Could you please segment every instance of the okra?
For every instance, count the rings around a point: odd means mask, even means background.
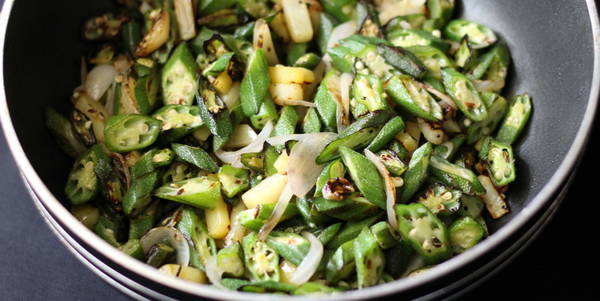
[[[321,56],[320,58],[317,54],[310,52],[312,53],[307,53],[298,58],[292,65],[292,66],[305,68],[311,70],[315,69],[319,64],[321,61]]]
[[[383,215],[384,214],[380,213],[376,215],[365,219],[360,221],[354,221],[346,223],[336,236],[327,244],[327,249],[336,249],[344,243],[353,239],[358,235],[363,228],[369,227],[375,223],[380,220]]]
[[[214,90],[208,88],[203,81],[201,85],[201,90],[199,94],[196,94],[200,115],[203,121],[207,126],[210,131],[219,140],[213,141],[213,150],[217,150],[226,143],[233,131],[233,124],[231,123],[230,114],[225,105],[221,99]]]
[[[280,259],[278,253],[273,249],[267,245],[267,243],[259,240],[256,233],[252,232],[243,238],[242,246],[244,254],[244,260],[246,268],[250,275],[251,280],[256,281],[268,281],[266,280],[276,281],[280,281],[280,274],[279,263]]]
[[[352,93],[355,101],[365,106],[369,112],[388,109],[388,105],[383,94],[383,85],[380,79],[373,75],[367,75],[357,74],[354,79],[352,87]]]
[[[379,44],[377,47],[378,52],[383,56],[388,63],[405,74],[412,76],[414,78],[418,79],[422,78],[425,74],[427,70],[425,65],[411,52],[399,47],[389,46],[390,45]]]
[[[463,194],[460,200],[461,202],[461,207],[459,211],[460,215],[470,217],[474,219],[481,217],[481,213],[485,205],[483,201],[480,197],[467,195]]]
[[[248,209],[241,212],[237,215],[237,218],[242,226],[243,226],[254,231],[259,231],[264,224],[270,217],[275,207],[275,204],[260,204],[254,208]],[[284,221],[298,215],[299,211],[298,207],[294,203],[290,203],[286,208],[280,220],[280,221]]]
[[[191,164],[201,169],[212,173],[217,172],[219,168],[214,160],[206,151],[199,147],[195,147],[183,144],[172,143],[171,147],[177,157],[177,159]]]
[[[132,114],[130,115],[119,115],[110,117],[107,122],[104,132],[106,146],[112,151],[117,152],[127,152],[144,148],[154,143],[158,137],[161,122],[153,118],[141,115]]]
[[[251,122],[254,127],[258,129],[262,129],[269,121],[274,122],[278,119],[279,115],[278,114],[277,109],[269,94],[268,93],[266,97],[263,101],[257,114],[250,117]]]
[[[336,99],[337,96],[332,92],[337,90],[336,84],[339,80],[339,76],[335,70],[331,70],[326,74],[317,91],[315,97],[314,102],[325,129],[331,131],[335,131],[337,127],[336,120],[336,113],[338,102]]]
[[[248,153],[242,154],[240,160],[241,162],[245,167],[255,171],[261,171],[264,169],[265,163],[264,165],[265,155],[262,153],[257,153]]]
[[[182,43],[173,53],[167,62],[162,72],[162,81],[163,101],[165,105],[174,104],[178,104],[191,105],[194,100],[194,96],[198,88],[197,80],[196,80],[198,68],[195,61],[186,44]]]
[[[356,266],[355,262],[354,249],[354,236],[352,239],[344,243],[338,247],[336,249],[332,256],[328,259],[326,266],[326,278],[327,282],[331,283],[335,283],[342,279],[348,278],[354,270]],[[358,235],[361,231],[360,230],[354,235]]]
[[[494,44],[497,40],[497,38],[493,31],[484,25],[462,19],[455,19],[449,23],[444,29],[444,36],[459,43],[463,37],[468,36],[469,42],[473,48],[478,49],[484,48]]]
[[[158,243],[150,248],[146,256],[146,264],[157,268],[161,266],[168,261],[170,257],[171,257],[175,254],[175,250],[170,246],[162,243]]]
[[[383,221],[375,224],[370,227],[370,231],[372,232],[374,238],[377,242],[379,246],[382,250],[386,250],[391,248],[398,244],[399,240],[393,233],[394,229],[391,229],[390,223]]]
[[[455,253],[462,253],[474,246],[484,237],[485,231],[481,224],[472,218],[466,216],[455,220],[449,228],[449,236],[450,242]]]
[[[159,181],[158,172],[154,171],[138,178],[134,179],[131,185],[127,190],[123,198],[123,202],[122,204],[124,213],[130,216],[134,217],[140,214],[143,209],[149,204],[152,198],[152,193]]]
[[[522,94],[514,97],[509,106],[508,111],[504,119],[496,136],[496,139],[501,142],[511,145],[515,142],[525,127],[530,118],[532,110],[531,97],[527,94]]]
[[[420,13],[415,13],[417,14],[412,14],[400,16],[395,17],[388,21],[388,22],[385,26],[386,35],[400,29],[407,27],[415,29],[422,28],[427,19],[425,15]]]
[[[249,173],[246,169],[238,168],[234,167],[230,165],[224,165],[219,168],[218,175],[219,180],[221,184],[222,190],[227,198],[231,198],[246,190],[250,188],[249,177]]]
[[[279,172],[277,170],[274,166],[274,164],[277,159],[280,155],[279,153],[274,146],[268,146],[266,147],[264,157],[264,171],[266,176],[270,176]]]
[[[427,143],[415,150],[409,163],[408,168],[404,177],[404,187],[400,195],[400,202],[406,203],[411,199],[423,184],[427,176],[428,168],[430,164],[431,153],[433,152],[432,143]]]
[[[470,45],[468,38],[468,34],[461,39],[460,45],[458,49],[454,55],[454,58],[457,66],[461,68],[464,68],[469,65],[473,60],[475,56],[475,52],[474,51]]]
[[[330,15],[337,19],[337,21],[342,22],[346,22],[351,20],[355,5],[358,0],[325,0],[321,2],[325,12]]]
[[[266,240],[267,245],[278,253],[282,257],[295,265],[299,265],[307,254],[310,247],[310,242],[305,238],[300,235],[294,233],[288,232],[273,231],[269,235]]]
[[[119,247],[120,243],[118,238],[120,230],[121,225],[119,219],[110,218],[104,215],[100,215],[97,222],[94,226],[94,232],[104,240],[108,243],[115,247]]]
[[[445,68],[455,68],[455,63],[450,59],[449,59],[445,53],[437,48],[430,46],[412,46],[405,49],[411,52],[425,65],[428,70],[426,78],[442,79],[442,75],[441,70]]]
[[[170,149],[152,149],[146,152],[130,169],[130,174],[134,179],[155,171],[157,168],[170,165],[174,158],[174,152]]]
[[[287,56],[286,61],[288,66],[292,66],[298,59],[307,53],[308,45],[308,43],[293,43],[288,46]]]
[[[404,129],[405,125],[403,120],[400,116],[396,116],[389,120],[381,129],[377,135],[369,145],[367,149],[373,152],[377,152],[386,146],[389,142],[393,140],[396,135]]]
[[[79,157],[73,166],[69,174],[65,188],[65,193],[71,204],[76,205],[86,203],[96,196],[100,187],[99,175],[105,174],[104,173],[103,169],[110,168],[110,160],[103,151],[100,145],[94,145]]]
[[[317,133],[321,132],[322,128],[322,126],[318,112],[316,108],[309,108],[303,120],[302,125],[302,129],[304,133]]]
[[[322,213],[335,218],[347,221],[351,221],[362,220],[377,213],[379,208],[367,199],[358,195],[353,195],[340,200],[330,200],[320,197],[315,199],[314,203],[317,210]]]
[[[462,192],[445,186],[440,184],[433,184],[420,196],[417,202],[424,205],[434,214],[441,216],[448,216],[458,212],[461,208],[461,202]]]
[[[400,29],[389,33],[388,38],[394,46],[402,47],[421,46],[431,46],[437,48],[443,52],[447,52],[450,48],[450,44],[434,36],[430,33],[426,31],[417,29]]]
[[[338,23],[336,19],[327,13],[323,11],[319,16],[319,20],[317,32],[317,43],[321,54],[326,54],[328,49],[328,44],[331,34]]]
[[[139,260],[143,260],[144,256],[144,252],[139,240],[137,239],[131,239],[119,247],[119,250],[128,255]]]
[[[438,156],[449,161],[451,161],[459,150],[460,148],[467,138],[465,135],[458,135],[453,138],[441,144],[436,146],[433,151],[433,155]]]
[[[203,209],[210,209],[214,207],[217,202],[221,199],[221,187],[219,181],[211,179],[207,177],[197,177],[181,181],[169,183],[157,189],[153,194],[157,197],[185,204]]]
[[[335,223],[323,229],[319,229],[315,234],[324,246],[325,245],[335,237],[340,230],[343,224],[341,223]]]
[[[416,116],[434,122],[440,121],[443,117],[442,108],[436,101],[427,91],[423,85],[407,76],[393,76],[386,84],[385,89],[388,95],[390,95],[393,100],[404,109]]]
[[[217,263],[218,267],[222,270],[224,275],[234,277],[243,277],[245,270],[242,254],[242,250],[241,245],[237,242],[234,243],[221,249],[217,253]]]
[[[377,240],[371,231],[365,227],[354,241],[354,253],[357,276],[357,283],[359,289],[375,285],[379,282],[383,272],[385,263],[385,256],[379,245]]]
[[[488,116],[488,111],[478,92],[469,78],[454,69],[447,68],[442,70],[442,76],[444,85],[446,90],[461,111],[470,119],[477,122],[485,120]]]
[[[449,21],[452,17],[454,12],[455,6],[455,0],[427,0],[427,6],[429,13],[431,19],[441,19],[443,24]]]
[[[477,178],[477,176],[469,169],[453,164],[438,156],[432,156],[429,169],[433,177],[446,185],[456,188],[467,194],[481,194],[485,193],[485,190]]]
[[[273,10],[269,7],[270,3],[266,0],[238,0],[238,5],[243,9],[249,14],[255,18],[262,18],[268,16]],[[217,2],[222,0],[213,0]]]
[[[486,162],[487,169],[490,177],[495,186],[499,187],[504,186],[514,181],[516,177],[515,166],[514,161],[515,161],[512,148],[509,144],[503,143],[493,139],[490,139],[482,148],[480,154],[480,158]]]
[[[269,90],[270,80],[268,70],[268,63],[264,51],[261,49],[256,49],[248,60],[246,72],[241,84],[241,88],[240,92],[241,98],[241,103],[244,114],[248,117],[253,116],[258,113]]]
[[[402,175],[408,168],[406,164],[398,157],[396,153],[390,150],[384,150],[377,153],[378,157],[392,176],[398,177]]]
[[[168,183],[181,181],[195,177],[197,175],[197,171],[195,167],[194,167],[189,164],[182,162],[175,162],[170,165],[168,169],[163,173],[161,184],[164,185]]]
[[[434,264],[448,258],[452,253],[447,230],[445,225],[432,213],[423,205],[418,203],[412,204],[400,204],[395,206],[396,213],[398,218],[399,227],[399,231],[403,239],[407,240],[411,244],[415,251],[421,255],[426,263],[430,264]]]
[[[205,1],[199,1],[198,4],[198,11],[203,15],[211,14],[220,10],[229,8],[235,5],[238,1],[234,0],[207,0]]]
[[[478,141],[482,137],[491,135],[496,129],[504,117],[508,107],[507,102],[503,97],[493,93],[482,93],[482,98],[486,103],[489,102],[488,107],[488,117],[483,121],[474,123],[467,128],[467,143],[472,144]]]
[[[317,210],[314,201],[311,199],[303,198],[299,198],[295,201],[299,212],[305,222],[310,228],[314,228],[331,222],[332,218],[322,213]]]
[[[46,126],[49,130],[60,148],[67,154],[73,158],[77,157],[86,151],[86,147],[81,141],[76,130],[70,122],[63,116],[52,108],[46,108]]]
[[[347,168],[350,175],[354,183],[367,200],[383,209],[385,206],[385,190],[383,181],[376,168],[371,161],[364,156],[342,145],[339,150],[342,160]]]
[[[370,2],[366,1],[358,1],[355,10],[355,18],[356,22],[359,26],[358,33],[364,36],[368,36],[372,37],[383,38],[383,32],[379,16],[374,7]]]
[[[129,227],[129,241],[140,238],[153,227],[156,222],[159,213],[158,202],[153,202],[140,214],[134,218],[130,218]]]
[[[294,295],[312,295],[329,294],[333,294],[341,291],[340,290],[335,288],[334,288],[315,282],[306,282],[297,288],[291,293]]]
[[[177,228],[184,236],[187,240],[192,242],[190,249],[190,265],[201,269],[205,269],[206,263],[210,256],[216,255],[217,251],[216,245],[214,239],[208,235],[207,225],[205,221],[197,212],[194,208],[188,207],[184,207],[176,212],[179,219],[177,223]]]

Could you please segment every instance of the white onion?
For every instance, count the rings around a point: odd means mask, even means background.
[[[439,101],[440,106],[442,106],[446,105],[453,108],[453,109],[457,109],[457,107],[455,103],[451,97],[445,94],[429,85],[425,84],[422,84],[422,87],[426,89],[427,91],[435,96],[440,99],[440,103]]]
[[[270,120],[264,127],[257,137],[255,141],[243,148],[239,150],[231,152],[227,152],[220,150],[216,150],[215,154],[220,160],[224,162],[232,165],[239,168],[243,167],[240,160],[240,156],[245,153],[258,152],[263,149],[263,145],[266,140],[270,136],[273,129],[273,125]]]
[[[317,157],[324,147],[338,136],[332,133],[316,133],[309,135],[310,139],[303,139],[293,147],[290,153],[288,164],[288,182],[291,186],[293,194],[299,197],[304,197],[312,188],[315,184],[317,179],[324,167],[324,165],[318,165],[315,161]]]
[[[379,157],[369,150],[365,148],[365,155],[375,166],[384,180],[385,184],[386,192],[386,208],[388,220],[389,223],[394,232],[398,229],[398,223],[396,214],[394,208],[396,201],[396,186],[387,169],[382,162]]]
[[[443,143],[445,135],[443,130],[440,128],[434,128],[431,123],[421,118],[417,118],[417,124],[419,129],[427,141],[432,143],[433,144],[438,145]]]
[[[478,179],[486,191],[481,197],[484,201],[486,208],[492,217],[492,218],[497,219],[503,216],[509,212],[508,205],[492,183],[490,178],[486,176],[480,175]]]
[[[354,34],[358,30],[357,25],[355,21],[349,21],[339,25],[333,29],[330,36],[327,44],[327,48],[332,48],[338,46],[338,42],[342,39],[346,38]]]
[[[299,134],[294,134],[286,135],[282,136],[270,137],[266,139],[266,142],[272,145],[281,145],[287,142],[292,140],[297,141],[310,141],[313,139],[319,139],[319,137],[324,135],[329,136],[333,136],[337,135],[336,133],[328,132],[321,132],[321,133]]]
[[[474,81],[474,85],[479,92],[492,92],[501,90],[505,85],[505,81],[502,79],[499,79],[495,80],[476,80]]]
[[[219,267],[217,262],[217,258],[215,255],[211,255],[206,259],[205,266],[205,270],[207,277],[213,285],[217,287],[222,289],[226,289],[221,283],[222,276],[223,272],[220,267]]]
[[[321,62],[313,69],[313,73],[315,77],[315,80],[311,83],[307,85],[305,85],[304,90],[304,98],[307,99],[313,99],[315,92],[322,81],[323,78],[325,74],[326,68],[326,64],[322,59]]]
[[[267,237],[277,224],[280,220],[288,205],[293,196],[293,195],[289,181],[284,187],[280,195],[273,211],[271,215],[261,228],[258,234],[258,239],[263,241]]]
[[[188,40],[192,38],[196,35],[195,21],[194,14],[194,8],[191,0],[174,0],[173,4],[178,25],[178,29],[180,36],[182,40]]]
[[[88,95],[89,95],[95,100],[99,100],[103,96],[106,91],[112,84],[115,80],[117,73],[116,69],[111,65],[98,65],[91,70],[87,75],[86,80],[85,78],[84,88]]]
[[[240,86],[241,86],[239,82],[235,82],[227,93],[221,97],[222,101],[224,102],[227,107],[229,111],[231,111],[237,107],[239,105],[240,101]]]
[[[178,230],[172,227],[159,227],[152,229],[139,240],[145,254],[149,251],[151,247],[159,243],[167,243],[176,250],[177,264],[184,266],[188,265],[190,257],[190,246],[182,233]]]
[[[230,215],[230,219],[232,222],[231,227],[224,240],[224,246],[228,246],[234,243],[242,240],[246,233],[246,228],[242,226],[237,217],[238,213],[245,210],[247,208],[242,200],[236,204],[232,209]]]
[[[300,264],[288,279],[289,282],[295,285],[300,285],[306,283],[311,278],[318,268],[324,253],[324,248],[320,240],[316,236],[309,232],[304,232],[302,233],[304,237],[308,239],[311,243],[309,251]]]
[[[339,90],[340,98],[335,100],[338,100],[338,105],[336,109],[336,114],[338,130],[338,133],[344,130],[349,123],[350,105],[350,93],[351,87],[353,80],[353,74],[349,73],[344,73],[340,76],[339,85]]]

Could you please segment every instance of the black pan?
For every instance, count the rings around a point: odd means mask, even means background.
[[[584,148],[597,105],[600,65],[598,47],[599,28],[595,4],[592,0],[549,1],[531,0],[462,0],[463,17],[491,26],[508,43],[513,57],[507,95],[528,91],[534,99],[534,113],[530,124],[517,146],[519,180],[511,188],[509,199],[511,214],[498,221],[490,223],[492,235],[473,249],[437,267],[424,275],[338,296],[344,299],[362,299],[391,294],[401,294],[408,297],[423,296],[476,272],[497,258],[501,258],[530,235],[531,230],[552,210],[554,202]],[[193,295],[215,298],[243,299],[248,297],[239,293],[226,293],[202,286],[196,286],[168,278],[118,252],[77,222],[60,203],[65,198],[62,192],[70,161],[55,145],[44,127],[43,108],[48,105],[66,110],[70,106],[68,98],[79,81],[79,58],[86,50],[80,39],[80,26],[87,17],[108,10],[113,6],[111,0],[65,0],[61,1],[7,0],[4,5],[0,27],[0,40],[3,46],[1,66],[4,75],[0,83],[0,117],[12,153],[44,216],[65,242],[84,261],[99,273],[140,296],[163,298],[167,296],[183,298]]]

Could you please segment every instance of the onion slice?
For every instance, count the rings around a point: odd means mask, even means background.
[[[205,266],[205,270],[207,278],[208,278],[213,285],[217,287],[222,289],[226,289],[221,283],[222,276],[223,272],[221,268],[218,266],[217,259],[216,255],[211,255],[206,259]]]
[[[442,125],[438,123],[427,121],[421,118],[417,118],[418,127],[421,132],[427,141],[433,144],[438,145],[444,143],[445,134],[442,129]]]
[[[327,49],[338,46],[339,41],[352,35],[358,30],[357,25],[355,21],[350,21],[343,23],[334,28],[330,35],[327,45]]]
[[[241,168],[243,167],[240,160],[241,155],[246,153],[257,152],[262,151],[264,143],[271,134],[273,129],[273,125],[271,121],[269,121],[262,130],[257,137],[255,141],[239,150],[231,152],[227,152],[220,150],[216,150],[215,154],[220,160],[224,162],[232,165],[235,167]]]
[[[337,135],[330,133],[319,133],[315,134],[311,134],[307,140],[307,138],[300,140],[300,142],[293,147],[290,153],[288,167],[288,182],[291,186],[292,193],[299,197],[303,197],[312,189],[324,167],[324,165],[318,165],[315,161],[317,157],[324,147],[337,137]]]
[[[336,114],[337,122],[337,129],[338,133],[343,131],[347,127],[349,123],[350,105],[350,92],[352,83],[354,78],[352,73],[344,73],[340,76],[339,83],[339,91],[340,97],[337,102]]]
[[[451,107],[456,110],[457,106],[453,100],[449,95],[445,94],[429,85],[425,84],[421,84],[423,88],[425,88],[427,91],[435,96],[440,99],[439,105],[443,107],[445,105]]]
[[[95,67],[87,74],[84,85],[84,88],[88,95],[92,97],[95,100],[99,100],[113,83],[117,74],[115,67],[106,64],[104,65],[99,65]]]
[[[190,246],[182,233],[178,230],[172,227],[159,227],[152,229],[140,239],[140,243],[145,254],[149,251],[151,247],[159,243],[167,243],[176,250],[177,264],[184,266],[188,265],[190,257]]]
[[[394,230],[393,233],[398,230],[398,224],[397,217],[395,212],[394,207],[396,200],[396,191],[395,187],[394,182],[390,176],[388,171],[379,157],[369,150],[365,149],[364,153],[367,158],[373,163],[383,178],[385,183],[386,193],[386,209],[387,213],[388,221],[392,229]]]
[[[293,195],[289,181],[284,187],[282,192],[279,197],[274,209],[271,215],[261,228],[258,234],[258,239],[263,241],[267,237],[277,224],[280,220],[288,205],[293,196]]]
[[[240,101],[240,95],[241,97],[240,90],[241,86],[239,82],[235,82],[227,93],[221,96],[222,101],[224,102],[229,111],[231,111],[237,107],[239,105]]]
[[[306,231],[301,234],[310,241],[310,248],[307,254],[304,258],[300,264],[288,279],[289,282],[295,285],[300,285],[305,283],[310,280],[310,279],[316,271],[321,261],[324,252],[324,248],[320,240],[316,236],[309,232]]]

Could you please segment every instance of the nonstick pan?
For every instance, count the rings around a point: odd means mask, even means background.
[[[506,95],[528,92],[533,96],[534,110],[531,122],[516,148],[519,181],[511,187],[509,198],[511,214],[490,224],[491,236],[469,251],[435,267],[429,273],[362,290],[321,298],[326,299],[362,300],[390,295],[407,298],[428,298],[441,295],[433,292],[456,291],[456,284],[467,276],[493,270],[520,248],[555,210],[559,195],[585,146],[596,111],[600,76],[599,38],[600,32],[594,0],[551,1],[529,0],[460,0],[463,17],[491,26],[508,42],[513,58]],[[80,39],[80,26],[86,18],[114,7],[112,0],[65,0],[59,1],[5,0],[0,21],[1,66],[0,91],[0,118],[10,149],[40,211],[55,232],[76,256],[109,283],[136,298],[173,299],[186,299],[199,296],[210,299],[240,300],[250,298],[247,294],[221,291],[212,287],[195,285],[160,274],[154,269],[126,256],[103,241],[76,220],[63,205],[63,185],[71,162],[55,145],[44,126],[43,110],[46,105],[66,109],[69,105],[69,96],[79,81],[79,59],[86,49]],[[261,295],[261,299],[283,299],[274,295]]]

